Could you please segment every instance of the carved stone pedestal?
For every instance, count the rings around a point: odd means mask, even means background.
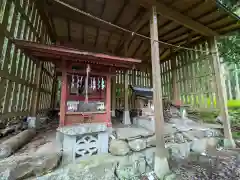
[[[57,129],[57,140],[59,144],[63,151],[63,157],[62,161],[63,165],[75,162],[77,159],[84,158],[97,154],[106,153],[108,153],[108,134],[107,127],[105,124],[101,123],[93,123],[89,124],[77,124],[79,125],[61,127]]]

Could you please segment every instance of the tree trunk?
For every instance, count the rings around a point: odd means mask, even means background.
[[[3,142],[0,146],[0,159],[3,158],[9,157],[9,156],[24,145],[28,143],[35,135],[36,133],[35,129],[29,129],[17,134],[17,135],[10,138]]]

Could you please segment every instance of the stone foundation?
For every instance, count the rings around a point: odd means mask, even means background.
[[[108,153],[108,130],[105,124],[98,123],[93,123],[91,124],[81,124],[73,126],[68,126],[62,127],[57,129],[57,140],[59,144],[63,151],[63,155],[62,164],[67,164],[75,162],[77,159],[81,159],[94,155],[104,153]]]

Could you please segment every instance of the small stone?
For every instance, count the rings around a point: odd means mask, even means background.
[[[126,128],[117,128],[116,130],[117,138],[123,140],[130,140],[139,138],[144,137],[152,136],[154,133],[144,128],[138,127],[140,128],[128,127]]]
[[[109,150],[111,154],[119,156],[123,156],[129,153],[130,151],[130,150],[127,143],[125,141],[121,140],[119,140],[113,139],[112,141],[111,139]]]
[[[206,151],[207,143],[207,139],[197,139],[199,140],[195,140],[192,142],[191,149],[192,151],[198,153],[204,153]]]
[[[156,136],[152,136],[146,139],[146,146],[149,147],[156,147]]]
[[[190,143],[185,143],[181,144],[166,144],[166,147],[170,150],[171,156],[175,157],[173,158],[178,158],[183,159],[188,157],[190,152]]]
[[[135,140],[129,141],[128,144],[131,149],[131,150],[136,151],[140,151],[146,148],[147,147],[146,140],[142,139],[137,139]]]
[[[116,176],[117,174],[118,179],[123,180],[132,180],[134,176],[135,178],[136,174],[136,170],[133,165],[132,163],[130,164],[121,164],[117,167],[116,172]]]

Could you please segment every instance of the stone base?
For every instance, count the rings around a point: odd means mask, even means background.
[[[159,179],[163,179],[165,176],[166,175],[170,172],[169,167],[169,166],[167,158],[161,158],[157,156],[155,156],[154,169],[155,174],[156,174]]]
[[[123,122],[124,125],[130,125],[131,124],[130,115],[129,111],[124,111]]]
[[[115,110],[112,110],[111,113],[111,117],[116,117],[116,115]]]
[[[58,146],[62,147],[63,154],[62,163],[64,165],[68,164],[73,163],[78,159],[83,159],[90,156],[98,154],[107,153],[108,153],[108,139],[109,135],[108,130],[106,124],[99,123],[99,124],[95,123],[93,124],[80,124],[73,126],[69,126],[58,128],[57,137]]]
[[[28,117],[27,120],[28,124],[28,128],[32,128],[39,129],[43,128],[47,123],[47,117],[42,117],[38,116],[36,117]]]
[[[234,140],[232,139],[224,139],[224,147],[227,148],[236,148],[236,144]]]
[[[39,128],[39,124],[37,118],[38,117],[28,117],[27,120],[28,124],[28,128],[36,128],[36,130],[38,126]]]

